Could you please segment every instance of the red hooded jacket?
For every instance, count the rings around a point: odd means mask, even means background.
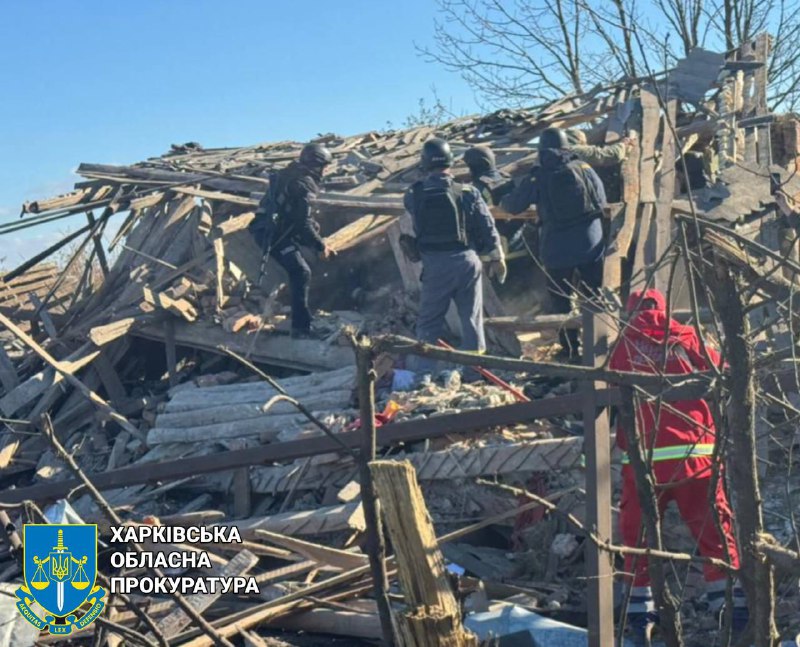
[[[660,373],[675,375],[687,374],[710,369],[695,329],[667,318],[665,297],[659,290],[634,291],[628,300],[627,311],[633,314],[613,349],[609,366],[611,370],[627,372]],[[715,439],[715,426],[708,404],[701,399],[663,403],[659,409],[655,403],[643,402],[637,411],[639,428],[644,435],[646,446],[660,448],[706,445],[713,444]],[[691,456],[687,458],[654,460],[654,470],[658,482],[662,483],[683,479],[708,470],[711,464],[711,456]],[[624,430],[617,428],[617,445],[624,450],[627,446]],[[707,345],[706,349],[711,360],[719,366],[720,355]],[[646,300],[655,301],[655,307],[646,309],[638,307]],[[665,342],[667,351],[665,367],[664,362]]]

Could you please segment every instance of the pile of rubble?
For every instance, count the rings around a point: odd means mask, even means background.
[[[247,229],[271,172],[296,158],[302,145],[288,142],[211,150],[192,143],[132,166],[80,164],[81,181],[70,194],[24,204],[22,223],[39,224],[76,216],[88,224],[0,278],[0,413],[1,504],[25,506],[7,521],[99,523],[102,541],[115,521],[80,479],[88,478],[114,512],[129,524],[237,525],[245,542],[205,546],[217,571],[254,575],[261,592],[249,596],[204,595],[194,609],[212,625],[205,629],[171,598],[113,597],[108,619],[116,624],[83,632],[80,644],[89,644],[91,631],[105,631],[108,644],[120,645],[126,628],[147,635],[145,614],[170,644],[211,645],[238,635],[249,645],[278,644],[277,629],[376,641],[382,634],[368,566],[368,528],[357,449],[363,436],[353,341],[357,336],[413,335],[420,271],[401,251],[402,193],[417,176],[419,148],[432,135],[445,137],[457,154],[478,143],[493,147],[500,171],[519,176],[538,160],[533,141],[546,126],[583,127],[591,144],[613,143],[634,130],[637,146],[621,167],[601,170],[611,202],[609,228],[614,244],[606,265],[605,288],[617,303],[632,284],[666,276],[659,260],[671,242],[672,224],[687,213],[719,225],[718,253],[724,253],[725,230],[758,239],[771,249],[779,249],[783,225],[766,183],[740,175],[769,167],[769,121],[756,79],[764,62],[695,50],[664,81],[626,81],[538,108],[458,119],[440,127],[318,138],[335,156],[316,202],[322,233],[338,257],[316,270],[310,301],[317,307],[317,339],[290,339],[282,271],[270,261],[263,267],[260,251]],[[526,491],[558,502],[559,510],[585,520],[582,401],[573,382],[512,370],[500,373],[506,383],[461,384],[454,376],[409,392],[403,384],[405,358],[381,352],[374,359],[380,458],[406,462],[422,488],[444,558],[433,535],[436,587],[449,586],[441,564],[457,577],[456,604],[473,611],[488,611],[490,598],[581,624],[586,622],[584,536],[565,521],[526,500]],[[542,273],[528,255],[512,263],[509,286],[483,285],[493,355],[546,354],[545,345],[557,325],[580,325],[573,319],[538,317],[545,302]],[[8,525],[0,555],[0,582],[20,581],[18,534]],[[395,609],[412,600],[389,500],[387,522],[396,553],[401,589],[391,588],[390,601]],[[702,180],[675,178],[679,153],[708,158]],[[799,154],[788,126],[776,130],[786,162]],[[77,240],[61,273],[44,261]],[[406,478],[379,467],[375,483],[382,500],[391,478]],[[122,220],[107,250],[101,238],[112,217]],[[100,569],[108,577],[128,574],[105,563],[101,550]],[[457,317],[449,316],[449,339],[458,338]],[[306,645],[289,632],[280,639]],[[742,87],[757,88],[742,100]]]

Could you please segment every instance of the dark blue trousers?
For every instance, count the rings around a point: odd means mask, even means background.
[[[462,327],[462,350],[485,352],[485,343],[483,319],[482,270],[481,261],[473,250],[465,251],[431,252],[422,252],[421,296],[417,324],[417,335],[420,341],[433,344],[442,336],[446,317],[451,301],[455,303]],[[420,357],[419,372],[432,372],[436,361]]]

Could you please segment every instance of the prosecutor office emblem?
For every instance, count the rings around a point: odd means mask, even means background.
[[[25,619],[42,631],[55,635],[66,635],[85,628],[98,618],[105,605],[103,589],[95,584],[97,572],[97,526],[93,524],[70,525],[25,524],[23,528],[24,536],[24,576],[25,584],[16,591],[18,609]],[[44,610],[43,619],[32,605],[35,603]]]

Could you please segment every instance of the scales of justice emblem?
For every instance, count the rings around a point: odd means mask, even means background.
[[[24,617],[42,631],[47,630],[52,634],[63,635],[85,628],[98,617],[105,605],[101,599],[106,592],[95,584],[97,572],[97,526],[88,524],[25,524],[24,529],[24,544],[25,552],[24,569],[25,585],[17,590],[17,608]],[[35,602],[46,611],[44,618],[39,617],[31,606]],[[85,605],[89,606],[79,618],[76,613]]]

